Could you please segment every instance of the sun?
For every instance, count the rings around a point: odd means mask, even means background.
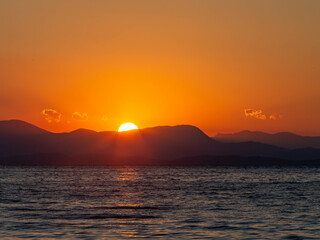
[[[138,129],[138,128],[135,124],[131,123],[125,123],[123,124],[119,127],[118,132],[120,132],[132,130]]]

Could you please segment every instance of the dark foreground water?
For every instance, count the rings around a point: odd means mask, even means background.
[[[67,239],[126,239],[132,237],[140,238],[189,239],[320,239],[320,168],[166,168],[162,167],[146,168],[54,168],[0,167],[0,239],[38,238]]]

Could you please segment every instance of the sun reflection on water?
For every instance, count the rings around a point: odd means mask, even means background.
[[[118,178],[116,178],[120,181],[133,181],[137,180],[138,173],[137,172],[134,168],[120,168],[118,174]]]

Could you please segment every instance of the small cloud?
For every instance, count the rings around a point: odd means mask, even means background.
[[[248,116],[253,116],[255,112],[255,110],[253,109],[245,109],[244,112],[245,110],[245,115]]]
[[[270,114],[269,119],[273,120],[277,120],[277,116],[273,115],[271,115]]]
[[[245,112],[245,116],[247,117],[251,117],[262,120],[266,120],[267,118],[267,117],[263,112],[262,110],[249,109],[245,109],[244,112]]]
[[[263,110],[259,109],[245,109],[244,112],[246,117],[250,117],[262,120],[270,119],[271,120],[277,120],[282,118],[284,116],[282,115],[274,114],[268,115],[263,112]]]
[[[45,109],[41,112],[42,114],[49,123],[54,122],[59,122],[61,120],[61,116],[62,116],[60,112],[59,114],[56,110],[50,109]]]
[[[267,116],[263,114],[257,114],[259,115],[255,115],[255,118],[262,120],[266,120],[267,118]]]
[[[88,116],[87,113],[82,113],[82,114],[78,112],[74,112],[72,115],[72,119],[80,121],[84,121],[88,120]]]

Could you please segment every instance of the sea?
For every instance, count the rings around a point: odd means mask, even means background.
[[[128,239],[132,238],[167,239],[320,239],[320,168],[284,167],[255,168],[215,167],[50,167],[9,167],[1,166],[0,171],[0,239]]]

